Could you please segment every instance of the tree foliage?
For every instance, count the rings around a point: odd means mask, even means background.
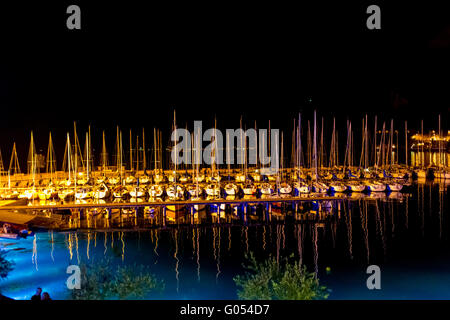
[[[142,265],[122,266],[113,267],[105,260],[101,262],[89,265],[83,264],[80,266],[81,272],[81,289],[73,289],[70,294],[72,299],[79,300],[95,300],[118,299],[142,299],[148,294],[154,292],[161,292],[164,288],[164,283],[156,279],[156,277],[149,272],[147,268]]]
[[[301,265],[297,262],[291,263],[287,258],[282,260],[280,264],[277,263],[276,259],[272,257],[262,262],[257,262],[252,252],[249,258],[249,265],[244,267],[249,270],[242,276],[237,276],[233,279],[238,287],[238,298],[244,300],[308,300],[327,299],[329,295],[327,288],[319,284],[319,280],[314,273],[308,272],[306,266]]]
[[[5,256],[6,256],[6,252],[1,250],[0,251],[0,279],[3,279],[7,277],[8,273],[12,271],[14,266],[14,262],[8,261]]]

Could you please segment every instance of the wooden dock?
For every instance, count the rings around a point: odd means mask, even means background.
[[[283,197],[257,198],[227,199],[201,200],[203,199],[192,201],[188,200],[172,201],[153,201],[133,202],[113,203],[115,202],[99,203],[94,201],[91,203],[69,203],[38,205],[18,205],[0,206],[0,212],[4,210],[19,210],[31,211],[42,210],[57,211],[79,209],[110,209],[133,208],[149,207],[182,206],[186,206],[224,204],[235,205],[246,204],[250,204],[254,205],[262,203],[278,203],[282,202],[289,203],[301,202],[326,201],[343,200],[346,198],[339,196],[320,196],[316,197]]]

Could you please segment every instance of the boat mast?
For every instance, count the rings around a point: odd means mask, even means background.
[[[105,137],[105,133],[103,130],[102,135],[102,165],[103,175],[105,175],[106,167],[108,165],[107,160],[107,155],[106,144]]]
[[[439,158],[438,166],[441,171],[442,168],[442,163],[441,146],[441,118],[439,113],[438,120],[438,160]]]
[[[120,155],[119,159],[120,159],[119,165],[120,171],[120,181],[122,184],[123,172],[123,158],[124,154],[123,149],[123,139],[122,132],[120,129],[119,138],[119,147]]]
[[[318,174],[317,149],[317,133],[316,114],[316,109],[314,112],[314,124],[313,143],[313,155],[314,161],[315,175],[315,179],[314,179],[317,183],[318,178]]]
[[[130,135],[129,139],[130,145],[130,170],[132,173],[133,169],[133,162],[132,145],[132,132],[130,128]]]
[[[89,179],[89,173],[90,175],[89,168],[89,135],[90,134],[86,133],[86,145],[85,149],[86,163],[86,175],[88,181]]]
[[[47,161],[46,172],[49,173],[50,173],[50,181],[53,182],[53,175],[56,170],[56,163],[55,154],[53,146],[51,132],[49,134],[49,140],[47,154]]]
[[[157,134],[155,126],[154,129],[154,167],[155,173],[156,175],[157,167]]]
[[[378,160],[377,153],[377,116],[375,116],[374,136],[374,165],[376,171],[377,169],[377,158]]]
[[[5,172],[5,168],[4,167],[2,155],[1,150],[0,151],[0,173],[2,176]]]
[[[71,155],[70,148],[71,150],[70,137],[68,132],[67,135],[67,141],[66,146],[67,156],[67,160],[68,174],[69,182],[71,182]]]
[[[421,161],[422,171],[424,168],[424,138],[423,134],[424,136],[423,129],[423,120],[421,120],[421,130],[422,144],[422,148]]]
[[[301,113],[299,113],[298,127],[297,132],[297,157],[298,175],[298,181],[300,181],[301,173],[302,173],[301,164],[301,153],[302,149],[301,140]]]
[[[81,148],[77,134],[76,126],[76,122],[74,120],[74,150],[75,150],[74,154],[75,158],[77,158],[79,157],[81,161],[82,169],[83,172],[84,170],[84,162],[83,160]],[[75,162],[77,166],[78,164],[78,158]]]
[[[144,174],[147,167],[146,167],[147,165],[146,156],[145,139],[145,132],[143,127],[142,129],[142,138],[143,154],[143,166]]]
[[[407,121],[405,121],[405,164],[407,168],[408,165],[408,134],[407,125]]]
[[[16,147],[16,143],[14,142],[10,161],[9,170],[10,174],[13,168],[13,175],[22,173],[21,172],[20,167],[18,160],[17,152]]]
[[[139,137],[137,134],[136,139],[136,151],[135,149],[136,153],[136,173],[140,172],[139,171]]]

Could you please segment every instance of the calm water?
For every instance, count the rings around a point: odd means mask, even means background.
[[[90,263],[109,257],[114,264],[142,264],[148,266],[153,274],[166,283],[163,294],[147,298],[172,299],[237,299],[233,277],[244,272],[245,253],[254,251],[258,259],[264,259],[271,255],[279,260],[292,254],[312,271],[317,272],[321,282],[332,290],[329,299],[450,299],[450,249],[448,212],[449,204],[448,198],[449,186],[432,183],[414,185],[411,192],[399,200],[391,198],[364,200],[346,200],[339,211],[335,210],[321,223],[310,222],[296,223],[292,218],[268,224],[250,222],[248,226],[236,225],[210,225],[201,227],[179,226],[165,229],[127,232],[117,231],[57,233],[49,231],[37,233],[36,237],[16,241],[0,240],[0,247],[9,252],[7,257],[15,262],[15,267],[6,280],[0,281],[0,288],[3,294],[18,299],[29,299],[38,285],[55,299],[66,299],[69,291],[65,287],[67,266],[83,262]],[[366,286],[366,267],[372,263],[381,267],[381,290],[369,291]]]

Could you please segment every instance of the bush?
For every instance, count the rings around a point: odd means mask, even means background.
[[[119,266],[116,268],[111,267],[107,260],[102,262],[90,265],[83,264],[80,266],[81,272],[81,289],[73,289],[70,294],[72,299],[79,300],[94,300],[117,299],[139,299],[143,298],[148,294],[152,292],[158,292],[164,290],[164,283],[156,279],[154,275],[150,274],[146,267],[142,265],[126,266],[125,267]]]
[[[13,269],[14,263],[7,260],[6,259],[6,252],[0,250],[0,279],[3,279],[7,277],[8,273],[12,271]]]
[[[285,258],[279,265],[274,257],[272,257],[260,263],[257,262],[252,252],[249,258],[250,264],[244,267],[249,270],[242,276],[237,276],[233,279],[238,287],[238,298],[244,300],[308,300],[327,299],[329,295],[327,288],[319,285],[319,281],[315,274],[308,272],[306,266],[300,265],[297,262],[291,263]]]

